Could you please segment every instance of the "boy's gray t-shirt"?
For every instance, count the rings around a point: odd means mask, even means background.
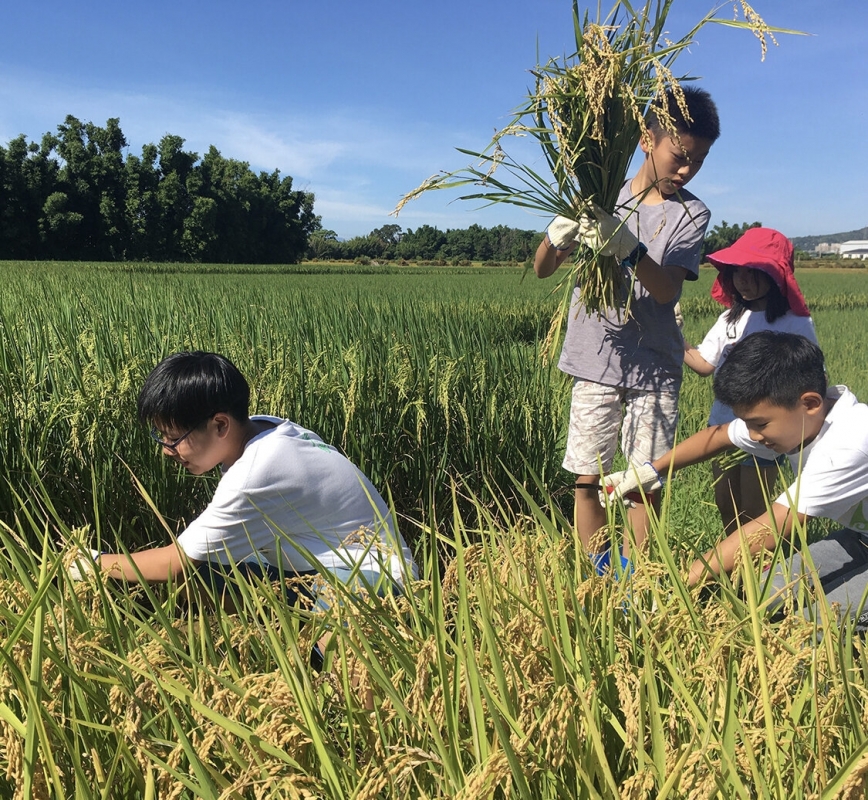
[[[676,299],[664,304],[656,302],[640,283],[635,280],[629,319],[618,319],[617,311],[609,310],[600,316],[593,312],[589,314],[580,303],[578,286],[574,289],[567,329],[558,366],[564,372],[576,378],[606,385],[652,391],[679,390],[682,376],[683,341],[674,317]],[[679,266],[687,270],[687,280],[697,279],[702,244],[710,217],[709,209],[696,197],[685,189],[656,205],[642,205],[632,194],[628,180],[620,192],[618,214],[647,247],[650,257],[663,266]]]

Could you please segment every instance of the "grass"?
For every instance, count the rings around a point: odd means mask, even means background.
[[[751,563],[711,595],[688,591],[681,578],[686,563],[718,534],[707,469],[693,466],[674,483],[646,556],[630,581],[594,577],[569,527],[568,477],[559,470],[569,386],[537,352],[555,302],[545,282],[524,280],[518,269],[349,276],[106,272],[98,265],[11,265],[0,301],[0,431],[4,457],[0,507],[0,797],[540,797],[863,797],[868,760],[868,659],[863,642],[828,616],[775,618],[766,586]],[[169,468],[131,418],[138,384],[159,357],[183,346],[223,350],[251,376],[260,410],[286,414],[340,444],[392,495],[421,565],[421,580],[405,599],[346,600],[324,618],[285,608],[267,584],[245,590],[245,615],[191,612],[169,588],[128,590],[114,583],[71,584],[61,567],[74,542],[135,547],[165,540],[165,530],[131,480],[135,474],[172,528],[195,515],[214,479],[194,480]],[[812,272],[799,274],[833,378],[868,398],[861,362],[866,275]],[[688,337],[700,338],[720,310],[706,300],[712,274],[705,271],[683,300]],[[689,375],[684,387],[680,436],[705,424],[711,383]],[[326,625],[335,632],[323,674],[309,669],[306,656]],[[373,710],[363,703],[365,686],[374,694]]]

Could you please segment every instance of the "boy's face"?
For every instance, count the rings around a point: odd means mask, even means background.
[[[820,431],[825,417],[825,402],[820,394],[809,392],[802,395],[795,407],[791,408],[780,406],[764,400],[752,406],[735,406],[732,411],[745,422],[751,439],[775,452],[783,454],[795,452],[801,447],[810,443]]]
[[[699,171],[713,143],[709,140],[702,137],[695,137],[687,133],[681,133],[678,139],[671,137],[667,132],[653,134],[654,142],[651,148],[645,141],[641,141],[641,148],[648,157],[650,168],[660,194],[664,196],[670,196],[685,186]]]
[[[158,423],[155,427],[160,431],[160,438],[166,442],[174,442],[181,438],[174,446],[162,445],[163,454],[175,461],[194,475],[202,475],[212,470],[225,460],[225,450],[223,438],[219,434],[219,425],[215,424],[215,418],[211,417],[205,425],[190,431],[176,430],[170,425],[162,426]]]

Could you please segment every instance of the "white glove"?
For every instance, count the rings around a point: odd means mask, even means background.
[[[683,328],[684,321],[680,306],[680,302],[677,302],[674,307],[674,312],[675,320],[679,330],[682,330]]]
[[[598,493],[599,504],[605,509],[608,509],[616,500],[614,493],[614,486],[605,486]],[[633,493],[630,498],[625,496],[620,498],[625,508],[633,508],[637,505],[632,498],[637,496]],[[614,473],[619,475],[624,473]]]
[[[603,477],[603,485],[613,487],[611,499],[621,499],[630,493],[642,491],[647,495],[662,488],[663,483],[660,475],[650,462],[640,465],[636,464],[632,465],[625,471],[612,473]]]
[[[562,216],[556,216],[547,229],[547,234],[550,241],[555,248],[559,250],[566,250],[577,240],[580,226],[578,222]]]
[[[594,203],[592,207],[594,217],[583,215],[580,221],[578,235],[587,247],[594,251],[607,256],[615,256],[620,262],[625,259],[639,246],[639,240],[629,229],[624,221],[604,211]]]
[[[79,551],[75,554],[68,567],[68,573],[72,580],[77,581],[87,580],[95,574],[97,569],[97,561],[101,555],[100,551],[79,549]]]

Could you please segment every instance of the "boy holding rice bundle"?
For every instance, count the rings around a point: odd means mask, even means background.
[[[71,575],[78,578],[99,568],[105,575],[133,582],[163,582],[182,579],[190,570],[198,571],[215,591],[218,601],[226,601],[227,575],[276,580],[298,577],[309,579],[326,570],[344,583],[376,590],[400,586],[416,572],[411,554],[394,525],[385,501],[358,468],[314,433],[284,418],[248,415],[250,388],[245,378],[229,360],[215,353],[179,352],[161,361],[146,379],[138,399],[139,420],[151,426],[151,435],[163,452],[193,475],[202,475],[219,466],[222,476],[209,505],[172,543],[128,554],[93,554],[93,561],[81,557],[71,565]],[[316,600],[307,580],[300,583],[299,592]],[[287,600],[295,602],[299,597],[287,588]]]
[[[598,253],[617,257],[632,289],[628,316],[620,309],[589,311],[582,303],[580,286],[575,286],[559,368],[574,379],[564,468],[575,474],[575,523],[578,535],[602,572],[609,564],[608,543],[595,541],[594,534],[606,524],[606,513],[599,503],[600,474],[611,470],[620,428],[622,451],[629,464],[644,464],[672,448],[676,428],[678,396],[682,377],[683,345],[674,311],[684,281],[697,279],[701,249],[710,215],[704,203],[684,188],[701,167],[720,131],[717,109],[707,92],[686,86],[677,93],[670,89],[652,109],[647,120],[649,136],[640,143],[645,158],[637,174],[621,188],[615,217],[595,208],[578,222],[559,216],[554,219],[536,253],[534,268],[538,278],[550,277],[581,243]],[[641,503],[627,512],[637,544],[645,539],[648,513]]]
[[[785,453],[797,478],[755,519],[745,523],[692,565],[687,579],[692,586],[720,573],[732,571],[744,547],[752,554],[775,549],[779,539],[789,539],[795,529],[815,517],[829,518],[844,526],[808,547],[809,564],[796,552],[784,568],[776,568],[771,584],[780,597],[792,596],[817,578],[829,603],[839,604],[840,612],[853,618],[856,630],[868,630],[868,615],[863,606],[868,588],[868,406],[858,400],[846,386],[827,386],[823,355],[818,346],[803,336],[786,332],[762,331],[749,335],[735,345],[713,379],[716,399],[733,409],[737,419],[699,431],[653,462],[605,477],[616,498],[638,490],[651,493],[663,487],[660,476],[712,458],[733,447],[757,457],[772,459]]]

